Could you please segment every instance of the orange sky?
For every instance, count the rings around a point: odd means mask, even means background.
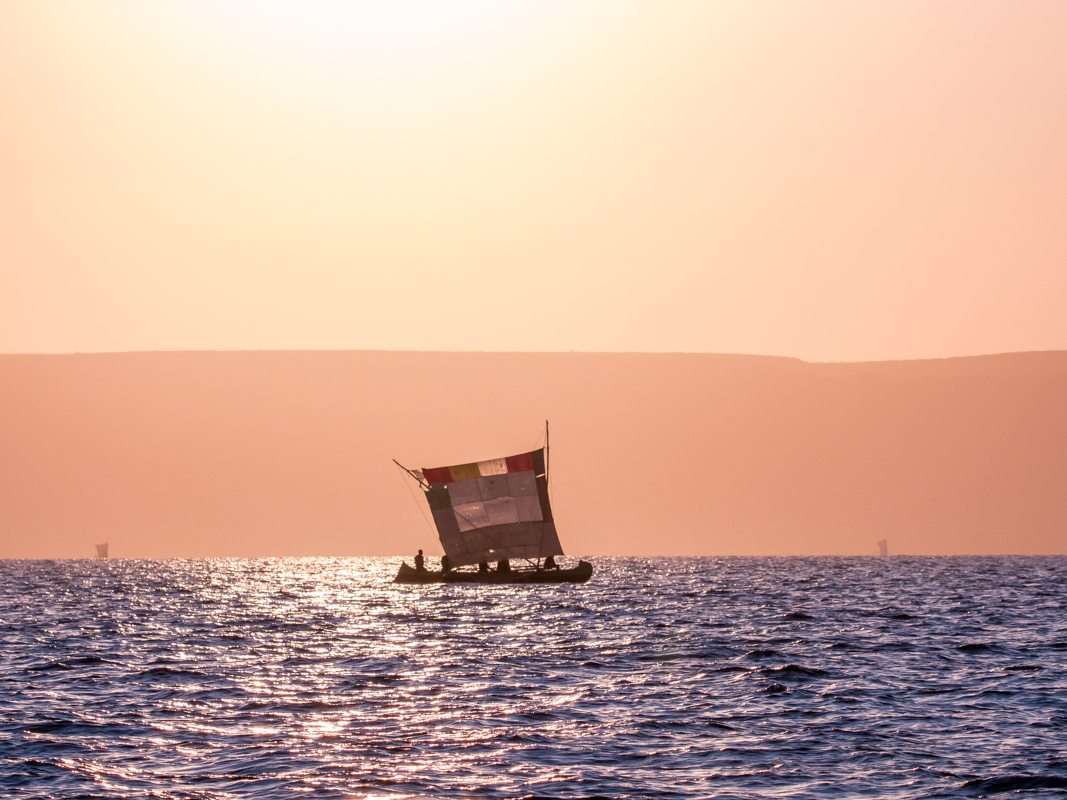
[[[927,357],[1067,347],[1067,4],[1060,2],[807,2],[803,3],[425,2],[26,2],[0,4],[0,352],[286,348],[727,351],[837,360]]]

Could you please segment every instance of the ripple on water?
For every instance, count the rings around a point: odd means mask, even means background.
[[[394,586],[389,582],[398,562],[387,559],[0,562],[0,794],[17,798],[150,797],[173,799],[390,796],[455,797],[882,797],[1067,796],[1067,764],[1061,756],[1067,730],[1067,558],[894,558],[597,559],[594,580],[585,586]]]

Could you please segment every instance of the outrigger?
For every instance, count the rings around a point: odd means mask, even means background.
[[[555,567],[555,557],[564,554],[558,537],[548,494],[548,425],[546,421],[544,448],[527,453],[454,466],[411,470],[393,460],[408,475],[417,481],[427,501],[445,554],[442,571],[422,570],[402,562],[394,583],[528,584],[543,583],[580,583],[588,581],[593,571],[592,564],[581,559],[574,568],[562,569]],[[511,561],[522,562],[524,566],[511,567]]]

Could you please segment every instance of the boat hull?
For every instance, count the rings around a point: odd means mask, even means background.
[[[401,564],[393,583],[431,584],[436,583],[488,585],[503,584],[541,584],[564,583],[583,583],[589,580],[593,571],[592,564],[580,560],[578,565],[572,569],[516,571],[504,573],[493,571],[487,573],[455,571],[446,573],[430,571],[418,571],[405,563]]]

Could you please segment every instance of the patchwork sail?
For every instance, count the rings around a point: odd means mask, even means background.
[[[534,560],[549,556],[563,555],[553,519],[548,490],[544,449],[523,454],[473,463],[419,470],[413,473],[421,482],[444,550],[453,568],[508,559]]]

